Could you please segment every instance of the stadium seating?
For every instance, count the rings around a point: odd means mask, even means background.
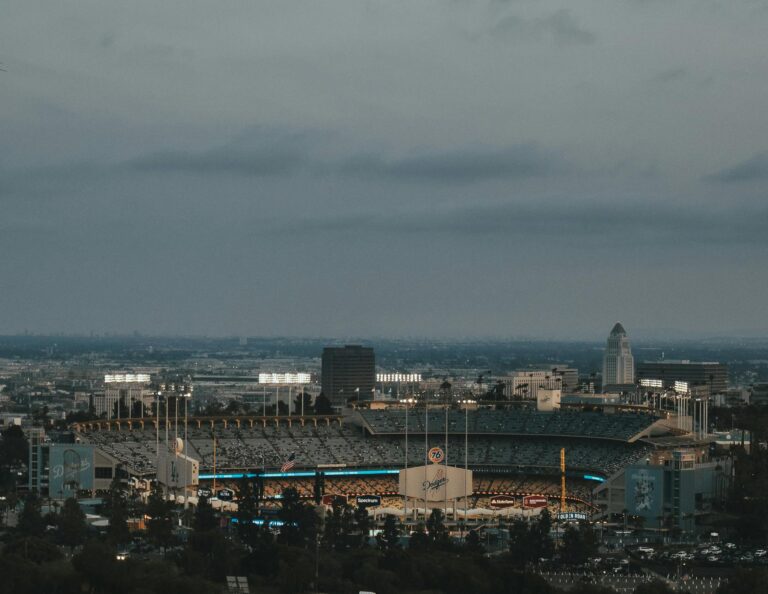
[[[606,414],[599,412],[564,411],[542,412],[530,409],[513,409],[501,410],[479,409],[468,413],[466,418],[464,412],[452,410],[447,413],[449,434],[464,433],[466,423],[469,434],[516,435],[550,435],[599,438],[625,441],[653,424],[657,419],[649,414],[627,413]],[[373,434],[400,434],[405,432],[405,410],[363,410],[359,413]],[[430,433],[445,433],[446,416],[444,411],[430,411],[427,420],[423,411],[413,411],[408,416],[409,433],[424,433],[425,425]]]
[[[430,437],[426,444],[423,434],[409,435],[407,461],[410,466],[424,464],[427,447],[440,446],[445,450],[449,463],[461,466],[466,462],[474,468],[518,469],[522,472],[554,472],[559,468],[560,449],[565,448],[568,468],[595,472],[608,475],[646,456],[650,447],[642,443],[628,443],[625,439],[646,427],[653,418],[645,415],[584,413],[529,413],[512,415],[504,411],[475,411],[466,450],[463,429],[463,414],[449,415],[449,440],[446,448],[443,425],[436,421],[444,415],[430,412]],[[216,427],[215,466],[220,471],[244,469],[276,469],[294,453],[297,468],[314,468],[319,465],[340,464],[353,467],[401,467],[406,464],[405,435],[394,429],[404,417],[397,411],[365,411],[364,416],[373,433],[353,424],[293,424],[292,428],[285,424],[238,428],[234,425]],[[138,474],[153,473],[157,445],[155,432],[149,429],[128,431],[95,431],[80,434],[81,440],[96,444]],[[186,433],[187,453],[200,461],[201,472],[210,472],[214,466],[214,438],[211,430],[188,426]],[[168,438],[173,442],[178,430],[172,427]],[[160,447],[165,447],[165,431],[160,434]],[[184,428],[179,425],[178,436],[184,438]]]

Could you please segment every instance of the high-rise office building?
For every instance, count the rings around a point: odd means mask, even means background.
[[[681,392],[689,392],[697,388],[705,388],[710,395],[726,393],[728,378],[728,367],[725,363],[713,362],[698,362],[686,360],[663,360],[659,361],[645,361],[638,364],[637,377],[641,385],[660,390],[672,389]]]
[[[373,348],[356,345],[349,345],[342,347],[325,347],[322,356],[322,373],[321,381],[323,394],[329,399],[334,407],[340,407],[347,403],[350,399],[359,401],[372,400],[375,383],[375,361]]]
[[[602,382],[604,391],[610,390],[612,386],[626,386],[634,383],[634,362],[627,333],[621,323],[617,322],[612,329],[608,338],[603,363],[603,373]]]

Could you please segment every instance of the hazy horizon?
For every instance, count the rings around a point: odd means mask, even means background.
[[[493,335],[437,335],[429,336],[407,335],[312,335],[264,334],[260,335],[240,334],[157,334],[134,331],[117,332],[113,331],[63,332],[38,332],[28,330],[18,333],[0,333],[0,338],[109,338],[173,340],[238,340],[244,338],[257,341],[290,340],[325,341],[348,344],[381,342],[437,342],[460,343],[465,342],[512,343],[521,342],[544,343],[552,342],[563,343],[586,343],[604,345],[608,334],[601,336],[596,334],[579,336]],[[698,334],[677,332],[670,330],[645,330],[639,329],[634,334],[629,333],[630,343],[644,346],[655,341],[666,344],[685,343],[693,341],[720,341],[743,340],[751,341],[768,340],[768,332],[748,331],[717,334],[703,331]]]

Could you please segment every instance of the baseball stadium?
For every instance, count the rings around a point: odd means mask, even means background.
[[[662,458],[673,449],[701,446],[691,434],[676,428],[666,412],[615,407],[592,410],[571,407],[549,412],[520,407],[500,410],[491,409],[421,408],[358,409],[339,416],[228,416],[161,419],[149,418],[94,421],[73,425],[79,442],[92,444],[118,461],[131,476],[152,479],[157,473],[158,453],[169,441],[183,440],[184,454],[199,462],[199,488],[236,488],[242,479],[259,479],[265,503],[277,500],[286,488],[295,488],[303,499],[321,496],[378,496],[381,510],[396,514],[419,513],[419,501],[408,501],[398,483],[401,470],[429,465],[428,451],[439,448],[441,464],[471,471],[471,486],[450,504],[465,514],[520,513],[526,508],[548,506],[553,512],[574,512],[594,518],[601,510],[596,495],[631,466]]]

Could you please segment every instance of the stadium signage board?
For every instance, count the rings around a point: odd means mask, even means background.
[[[498,495],[491,498],[490,503],[490,507],[498,509],[512,507],[515,505],[515,497],[508,495]]]
[[[578,512],[565,512],[557,514],[557,521],[580,521],[588,519],[586,513]]]
[[[377,507],[381,505],[381,496],[373,495],[375,496],[356,496],[356,504],[361,507]]]
[[[428,455],[428,459],[431,463],[435,464],[439,464],[444,460],[445,456],[444,451],[439,447],[434,447],[429,450]]]
[[[347,497],[342,495],[332,494],[327,494],[322,496],[322,504],[328,506],[339,506],[343,505],[347,503]]]
[[[223,488],[217,491],[217,498],[222,501],[231,501],[234,496],[234,492],[230,489]]]
[[[211,498],[212,494],[212,490],[208,488],[199,488],[197,491],[197,496],[200,498]]]
[[[523,506],[526,508],[542,508],[547,506],[548,502],[547,497],[543,496],[530,495],[523,498]]]
[[[456,467],[437,464],[431,464],[423,466],[409,468],[399,472],[399,494],[419,500],[434,501],[451,500],[460,498],[472,494],[472,471]]]

